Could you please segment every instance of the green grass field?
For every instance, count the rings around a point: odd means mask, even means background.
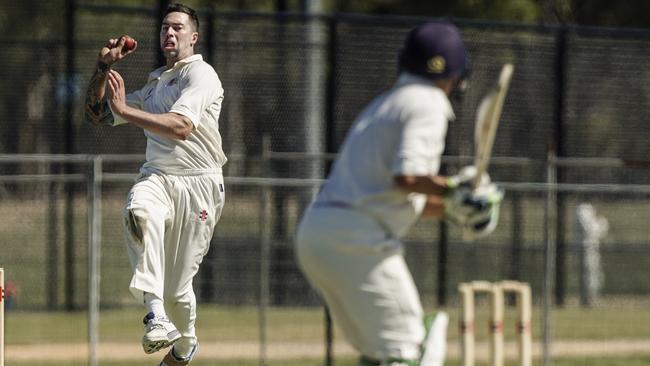
[[[554,360],[553,365],[556,366],[645,366],[650,365],[650,356],[631,357],[616,357],[573,359],[559,358]],[[303,359],[299,360],[285,360],[267,363],[268,365],[275,366],[322,366],[324,363],[322,359]],[[234,360],[226,362],[203,361],[198,360],[191,365],[194,366],[213,366],[217,365],[226,366],[257,366],[261,364],[257,361],[250,361],[246,360],[240,361]],[[30,362],[24,363],[20,362],[18,363],[13,363],[9,366],[85,366],[86,362],[42,363],[36,363]],[[100,366],[155,366],[150,363],[134,361],[126,362],[101,362]],[[355,360],[350,358],[344,358],[335,360],[335,366],[356,366]],[[516,366],[517,364],[513,362],[507,362],[505,366]],[[479,362],[478,361],[477,366],[485,366],[488,364]],[[449,362],[449,366],[459,364]]]
[[[605,305],[601,307],[587,310],[574,307],[555,309],[552,313],[553,336],[557,339],[584,339],[597,340],[620,339],[650,339],[650,308],[636,305],[610,307]],[[86,312],[14,312],[8,311],[6,315],[7,344],[25,344],[45,342],[51,343],[64,342],[82,342],[86,340]],[[257,309],[250,307],[227,307],[207,305],[200,305],[197,324],[201,339],[208,341],[230,341],[253,340],[258,336],[259,318]],[[323,310],[319,308],[271,308],[267,313],[267,324],[273,335],[271,340],[280,341],[303,340],[316,341],[322,339],[323,326]],[[102,310],[100,321],[100,337],[102,341],[111,342],[123,341],[130,334],[137,338],[141,329],[140,321],[145,310],[135,307],[127,307],[120,310]],[[459,323],[456,308],[443,309],[450,314],[449,341],[457,340],[458,332],[454,324]],[[485,336],[487,331],[487,314],[484,308],[477,311],[477,337]],[[514,330],[514,309],[510,309],[506,317],[506,337],[513,336]],[[541,332],[539,309],[534,308],[533,334],[538,340]],[[486,327],[480,327],[481,322],[485,322]],[[34,334],[37,329],[38,337]]]
[[[650,365],[650,356],[622,356],[620,357],[609,357],[567,358],[557,358],[553,360],[553,366],[645,366]],[[191,366],[213,366],[217,365],[228,366],[255,366],[260,365],[259,361],[241,360],[235,360],[221,361],[216,363],[212,360],[203,360],[197,359]],[[274,366],[320,366],[324,365],[323,359],[280,360],[267,362],[267,365]],[[85,361],[73,362],[68,361],[64,362],[40,362],[29,361],[25,362],[12,362],[9,366],[84,366],[88,364]],[[137,361],[116,362],[106,361],[101,361],[100,366],[155,366],[151,362]],[[356,366],[356,359],[347,357],[345,358],[339,358],[334,361],[335,366]],[[507,361],[505,366],[516,366],[517,362]],[[448,366],[458,365],[459,361],[446,362]],[[477,366],[487,366],[486,362],[477,362]],[[537,359],[536,364],[541,363]]]
[[[199,309],[198,331],[202,344],[207,345],[193,366],[222,365],[258,365],[259,314],[256,308],[221,307],[202,305]],[[82,349],[87,338],[86,313],[14,312],[9,311],[6,323],[8,366],[44,366],[86,365],[85,358],[78,353],[72,354],[69,360],[62,360],[60,355],[49,360],[47,355],[35,353],[33,359],[25,360],[17,358],[11,348],[33,345],[32,349],[38,351],[40,345],[54,346],[75,343]],[[629,307],[625,309],[619,304],[586,311],[578,308],[558,309],[553,312],[553,339],[557,342],[583,341],[644,340],[649,341],[650,308],[638,306],[638,302],[629,302]],[[323,326],[323,310],[318,308],[272,308],[266,313],[268,350],[275,355],[269,358],[268,365],[322,365],[324,359]],[[100,339],[102,343],[112,344],[116,353],[120,352],[120,345],[128,345],[131,351],[137,346],[141,335],[140,319],[142,315],[142,309],[129,307],[121,310],[102,310],[100,322]],[[650,365],[650,350],[638,353],[601,354],[596,349],[593,354],[564,355],[554,358],[554,365],[565,366]],[[219,343],[228,344],[247,343],[249,347],[247,357],[215,357],[215,351],[206,348]],[[154,358],[135,352],[130,360],[100,357],[100,366],[139,366],[152,365]],[[289,351],[292,345],[312,345],[314,355],[309,357],[291,355],[291,350],[284,358],[272,349],[279,345],[287,345]],[[450,326],[448,337],[449,347],[456,347],[458,333],[456,327],[458,316],[456,309],[449,308]],[[336,356],[336,366],[354,366],[354,355],[348,351]],[[507,325],[515,323],[510,312],[506,324],[506,340],[514,340],[514,331]],[[539,314],[535,308],[534,340],[539,342],[540,336]],[[477,338],[485,340],[486,327],[477,327]],[[477,323],[487,320],[487,314],[481,310],[477,316]],[[448,365],[458,364],[457,353],[449,359]],[[335,331],[335,340],[341,341],[340,335]]]

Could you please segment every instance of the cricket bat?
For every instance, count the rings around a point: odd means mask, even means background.
[[[496,133],[499,122],[504,101],[514,69],[513,65],[508,63],[503,65],[501,72],[497,83],[482,100],[478,108],[476,117],[474,133],[474,140],[475,150],[474,165],[477,170],[477,175],[473,183],[474,188],[478,187],[482,176],[487,170]]]

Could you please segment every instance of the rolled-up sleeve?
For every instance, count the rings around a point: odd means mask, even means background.
[[[395,175],[425,176],[437,173],[440,163],[440,159],[444,149],[448,122],[448,117],[443,108],[438,108],[435,103],[424,103],[420,102],[405,109],[402,114],[402,134],[397,153],[393,162],[392,171]]]

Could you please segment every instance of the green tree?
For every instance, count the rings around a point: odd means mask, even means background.
[[[442,0],[436,1],[404,0],[374,0],[358,1],[336,0],[324,0],[328,11],[365,13],[372,14],[385,14],[438,17],[452,17],[472,19],[552,24],[567,24],[616,27],[650,27],[650,2],[643,0],[616,1],[608,0]]]

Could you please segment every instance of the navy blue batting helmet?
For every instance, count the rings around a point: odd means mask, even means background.
[[[460,32],[453,24],[446,22],[427,22],[417,26],[408,33],[404,46],[399,57],[399,69],[431,79],[440,79],[455,76],[463,77],[470,72],[470,62]]]

